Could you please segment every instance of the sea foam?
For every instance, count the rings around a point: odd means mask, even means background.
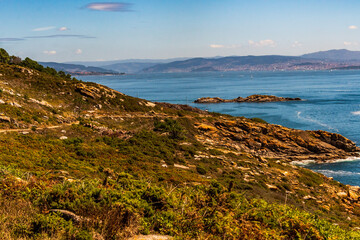
[[[354,172],[339,170],[335,170],[337,171],[325,169],[323,170],[313,170],[315,171],[329,177],[344,176],[355,176],[360,175],[360,173],[358,172]]]
[[[345,162],[360,161],[360,157],[347,157],[349,158],[341,159],[328,160],[324,162],[320,162],[318,163],[314,160],[308,160],[294,161],[290,162],[290,164],[298,166],[304,166],[312,164],[323,164],[332,163]]]
[[[310,122],[317,124],[330,130],[333,131],[339,132],[339,130],[330,126],[315,119],[313,119],[309,117],[305,117],[301,116],[302,112],[300,111],[297,112],[297,117],[300,119]]]
[[[360,115],[360,111],[353,111],[355,112],[351,112],[351,114],[356,115]]]

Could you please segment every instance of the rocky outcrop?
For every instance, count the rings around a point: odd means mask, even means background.
[[[301,99],[299,98],[279,97],[271,95],[252,95],[245,98],[240,97],[233,99],[224,99],[217,97],[213,97],[215,98],[208,97],[200,98],[194,101],[196,103],[219,103],[236,102],[240,103],[245,102],[254,103],[273,102],[295,101],[300,101]]]
[[[271,158],[275,158],[290,161],[298,161],[311,159],[320,162],[335,159],[343,159],[352,156],[359,156],[360,149],[350,140],[338,134],[324,131],[307,131],[292,129],[276,125],[256,122],[245,118],[239,118],[235,120],[218,120],[214,122],[204,122],[198,123],[197,128],[200,131],[199,140],[205,143],[210,143],[220,148],[226,146],[238,151],[250,153],[254,155]]]
[[[94,99],[100,98],[100,94],[99,96],[100,90],[98,88],[81,83],[77,85],[75,91],[76,91],[85,96]]]
[[[10,123],[11,122],[11,118],[3,115],[0,115],[0,122],[5,122]]]

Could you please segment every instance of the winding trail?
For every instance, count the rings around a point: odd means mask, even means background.
[[[155,113],[156,114],[143,113],[138,114],[140,113],[131,114],[128,113],[124,114],[115,115],[99,114],[95,114],[91,116],[91,117],[95,119],[108,118],[165,118],[169,117],[174,118],[180,118],[180,116],[171,116],[171,115]],[[74,121],[76,122],[65,123],[58,125],[39,127],[36,128],[37,130],[52,129],[60,128],[66,126],[70,126],[74,124],[79,124],[80,122],[78,121]],[[32,129],[30,128],[26,128],[22,129],[0,129],[0,133],[17,132],[23,132],[32,131]],[[195,118],[192,116],[186,116],[189,118]],[[203,117],[203,114],[199,116]]]
[[[79,124],[80,122],[78,121],[74,121],[76,122],[66,123],[58,125],[44,127],[40,127],[36,128],[37,130],[52,129],[60,128],[66,126],[70,126],[74,124]],[[0,129],[0,133],[17,132],[23,132],[32,131],[31,128],[27,128],[25,129]]]

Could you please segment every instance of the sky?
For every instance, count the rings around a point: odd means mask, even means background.
[[[162,59],[184,57],[199,57],[261,55],[277,54],[282,55],[300,55],[306,53],[336,49],[360,50],[360,1],[356,0],[161,0],[88,1],[82,0],[0,0],[0,48],[4,48],[12,55],[31,58],[38,61],[54,61],[58,62],[75,61],[99,61],[125,59]]]

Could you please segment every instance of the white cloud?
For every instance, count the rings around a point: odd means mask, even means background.
[[[296,48],[297,47],[301,47],[303,44],[302,43],[298,41],[294,41],[292,45],[292,47]]]
[[[357,46],[358,44],[358,42],[349,42],[345,41],[342,43],[346,46]]]
[[[239,44],[228,45],[216,44],[212,44],[208,46],[210,46],[210,48],[223,48],[232,49],[241,47],[241,45]]]
[[[348,28],[352,30],[356,30],[358,27],[355,25],[350,25]]]
[[[55,55],[57,52],[54,50],[47,50],[42,52],[45,54],[48,55]]]
[[[48,27],[43,27],[32,29],[32,31],[46,31],[51,30],[57,28],[54,26],[46,26]]]
[[[75,54],[79,55],[82,54],[82,49],[77,49],[75,52]]]
[[[70,29],[66,27],[65,27],[61,27],[57,30],[62,31],[66,31]]]
[[[224,48],[225,46],[224,45],[216,44],[211,44],[210,47],[213,48]]]
[[[250,46],[261,47],[274,47],[276,46],[276,42],[275,41],[270,39],[265,39],[267,40],[262,40],[255,42],[257,41],[249,40],[248,42]]]
[[[103,2],[98,2],[94,3],[91,3],[85,6],[85,8],[97,11],[107,11],[120,12],[124,12],[129,11],[131,4],[127,3],[113,2],[101,3]]]

